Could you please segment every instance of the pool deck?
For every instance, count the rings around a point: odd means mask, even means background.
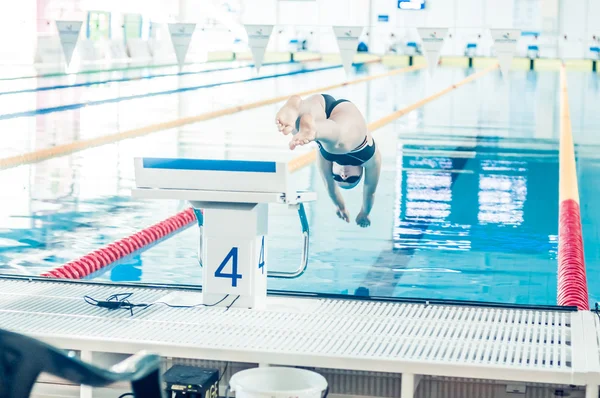
[[[457,377],[477,379],[587,386],[589,397],[598,395],[597,387],[600,382],[600,326],[596,314],[567,308],[534,309],[434,303],[414,303],[380,300],[334,299],[270,296],[265,310],[216,307],[172,308],[158,304],[146,309],[134,311],[134,317],[126,310],[112,311],[88,305],[83,298],[86,294],[102,301],[112,294],[131,292],[131,303],[152,303],[174,294],[191,302],[201,303],[201,291],[166,287],[142,287],[84,282],[71,282],[25,278],[0,279],[0,320],[3,328],[35,337],[64,349],[81,351],[82,357],[91,357],[91,353],[111,353],[130,354],[143,350],[155,352],[164,357],[326,368],[402,374],[402,397],[412,397],[419,375]]]

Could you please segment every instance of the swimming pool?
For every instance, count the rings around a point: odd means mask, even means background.
[[[555,304],[558,195],[558,72],[514,72],[506,85],[494,72],[413,112],[374,134],[385,160],[370,229],[365,230],[338,220],[325,194],[317,170],[312,166],[297,172],[303,188],[315,189],[322,199],[306,207],[312,234],[309,270],[298,280],[269,280],[270,289],[340,294],[453,299],[524,304]],[[132,155],[291,160],[285,137],[278,136],[272,122],[277,106],[269,106],[61,157],[29,167],[21,167],[0,172],[2,186],[20,187],[3,194],[0,237],[2,272],[37,274],[167,217],[186,207],[185,203],[131,200],[129,191],[133,183]],[[81,120],[81,126],[61,138],[73,140],[73,134],[94,136],[116,127],[124,128],[196,113],[201,109],[247,102],[247,98],[257,99],[324,85],[341,78],[334,70],[235,85],[237,90],[211,89],[155,99],[136,100],[40,117],[39,127]],[[585,106],[585,98],[598,101],[598,76],[573,71],[569,74],[570,90],[581,90],[585,95],[571,94],[571,111],[576,142],[586,143],[579,148],[580,185],[587,266],[592,300],[597,300],[598,289],[594,289],[598,258],[596,217],[593,204],[599,175],[593,149],[597,139],[593,135],[600,119]],[[117,263],[95,277],[106,280],[201,284],[201,271],[197,262],[198,230],[193,227]],[[334,90],[331,95],[353,99],[371,122],[464,78],[469,71],[441,67],[433,78],[423,73],[408,73]],[[295,211],[274,207],[270,227],[269,268],[293,270],[300,260],[300,225]],[[360,192],[344,192],[352,216],[360,207]],[[28,124],[32,132],[30,117],[0,122]],[[368,66],[366,73],[382,72],[382,66]],[[295,66],[275,66],[283,71]],[[152,110],[140,115],[139,108]],[[102,128],[92,125],[99,120]]]

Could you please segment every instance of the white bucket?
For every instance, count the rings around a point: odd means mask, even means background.
[[[323,393],[327,388],[327,382],[324,377],[317,373],[302,369],[279,367],[263,367],[244,370],[233,375],[229,383],[231,391],[236,393],[236,398],[321,398]]]

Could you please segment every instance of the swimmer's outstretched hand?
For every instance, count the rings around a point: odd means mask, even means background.
[[[316,128],[312,114],[305,114],[301,117],[300,124],[300,128],[299,132],[295,134],[291,140],[289,145],[292,150],[298,146],[305,145],[315,140],[316,136]]]
[[[369,216],[362,211],[357,215],[356,220],[356,222],[360,227],[365,228],[370,226],[370,221]]]

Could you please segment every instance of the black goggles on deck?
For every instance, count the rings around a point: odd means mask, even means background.
[[[360,180],[360,176],[351,176],[346,179],[344,179],[340,176],[335,174],[333,174],[333,179],[338,182],[343,182],[353,184],[351,183],[355,183]]]

